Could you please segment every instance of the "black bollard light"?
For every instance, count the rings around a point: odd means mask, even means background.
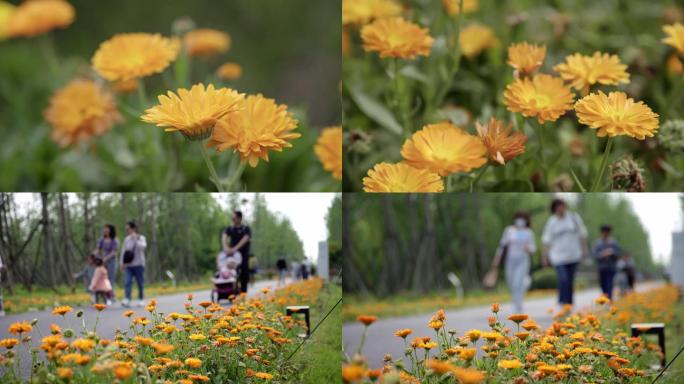
[[[294,314],[302,314],[305,316],[306,328],[306,335],[298,335],[303,338],[308,338],[310,334],[310,310],[309,306],[286,306],[286,315],[291,316]]]
[[[660,347],[662,353],[661,360],[661,367],[664,367],[666,362],[665,337],[665,327],[664,323],[635,323],[631,325],[631,337],[637,337],[643,334],[656,334],[658,337],[658,343]]]

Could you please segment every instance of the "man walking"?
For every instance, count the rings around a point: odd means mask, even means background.
[[[240,291],[245,293],[247,292],[250,275],[249,260],[250,250],[251,230],[249,226],[244,225],[242,221],[243,215],[241,211],[234,211],[232,218],[232,225],[225,230],[222,236],[222,245],[226,254],[230,256],[239,251],[242,256],[242,262],[239,268]]]
[[[125,227],[127,235],[123,242],[120,263],[121,268],[124,273],[124,286],[125,298],[122,302],[122,306],[129,307],[131,302],[131,295],[133,279],[135,279],[138,287],[138,300],[136,305],[140,307],[144,306],[144,281],[145,259],[145,250],[147,246],[146,240],[144,236],[138,233],[138,228],[135,222],[129,221]]]
[[[613,285],[614,280],[617,269],[617,264],[618,260],[622,254],[622,250],[611,235],[613,228],[609,225],[602,225],[600,228],[601,236],[597,241],[593,250],[593,256],[596,260],[598,265],[599,280],[602,291],[609,299],[612,299]]]

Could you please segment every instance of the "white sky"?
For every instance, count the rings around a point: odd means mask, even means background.
[[[293,227],[303,242],[305,255],[314,262],[318,259],[318,242],[326,240],[327,236],[327,227],[325,221],[325,217],[335,195],[334,193],[262,193],[270,210],[290,219]],[[38,207],[40,203],[40,195],[33,193],[15,193],[15,200],[21,209],[28,206]],[[245,199],[250,201],[242,209],[246,216],[251,215],[251,202],[254,197],[255,193],[240,193],[240,200]],[[227,207],[227,194],[213,193],[213,197],[217,199],[222,206]]]
[[[625,196],[631,204],[635,213],[636,213],[649,236],[649,243],[653,259],[663,263],[668,264],[671,257],[672,247],[672,232],[677,231],[681,231],[684,226],[682,210],[680,199],[681,194],[677,193],[610,193],[613,197],[617,198]],[[576,193],[564,193],[559,195],[570,200],[574,200]]]

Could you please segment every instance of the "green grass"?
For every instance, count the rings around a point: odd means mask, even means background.
[[[667,360],[670,361],[684,344],[684,306],[679,303],[672,322],[666,326],[666,344]],[[664,383],[680,383],[684,377],[684,351],[677,359],[660,380]]]
[[[304,367],[301,377],[302,383],[341,383],[341,367],[340,362],[342,317],[341,316],[341,305],[339,305],[320,326],[293,359]],[[311,306],[311,325],[313,328],[337,302],[343,294],[340,286],[332,284],[322,290],[316,304]]]

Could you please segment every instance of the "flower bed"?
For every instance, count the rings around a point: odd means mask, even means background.
[[[130,310],[122,314],[129,319],[129,329],[117,332],[113,340],[101,338],[96,331],[97,322],[91,330],[84,327],[78,331],[68,328],[80,314],[68,306],[58,307],[52,311],[58,320],[50,326],[51,334],[41,338],[42,344],[32,352],[34,362],[31,377],[34,382],[47,383],[75,382],[86,383],[113,381],[123,383],[153,382],[190,384],[199,382],[228,383],[289,382],[291,377],[296,377],[296,367],[287,360],[298,341],[297,336],[304,324],[284,314],[284,305],[304,299],[315,300],[323,284],[319,279],[311,279],[275,292],[264,289],[257,298],[237,297],[233,305],[225,307],[209,302],[193,302],[192,296],[188,296],[184,311],[166,314],[158,311],[154,299],[146,307],[144,317]],[[29,348],[35,323],[14,323],[8,330],[17,337],[1,340],[0,345],[5,351],[0,356],[4,372],[0,378],[3,383],[22,382],[18,372],[21,354],[16,351],[20,348]],[[102,311],[106,306],[96,303],[95,310]],[[41,357],[45,357],[45,364],[35,365]]]
[[[573,313],[562,311],[555,316],[555,320],[545,331],[527,314],[515,314],[505,318],[499,317],[499,304],[493,304],[488,318],[489,330],[474,329],[461,334],[448,328],[444,310],[438,310],[427,324],[435,334],[415,337],[411,328],[396,330],[395,335],[405,343],[405,359],[387,356],[383,368],[370,369],[362,355],[353,356],[343,367],[343,380],[348,383],[362,383],[379,381],[385,383],[452,383],[511,383],[522,384],[532,382],[551,383],[556,381],[578,383],[590,382],[599,383],[617,382],[650,383],[655,372],[650,367],[660,356],[660,347],[638,337],[629,337],[626,327],[633,321],[670,321],[678,298],[678,290],[673,286],[666,286],[646,292],[630,294],[613,305],[605,296],[598,297],[592,309]],[[373,316],[359,316],[358,320],[368,327],[378,319]]]

